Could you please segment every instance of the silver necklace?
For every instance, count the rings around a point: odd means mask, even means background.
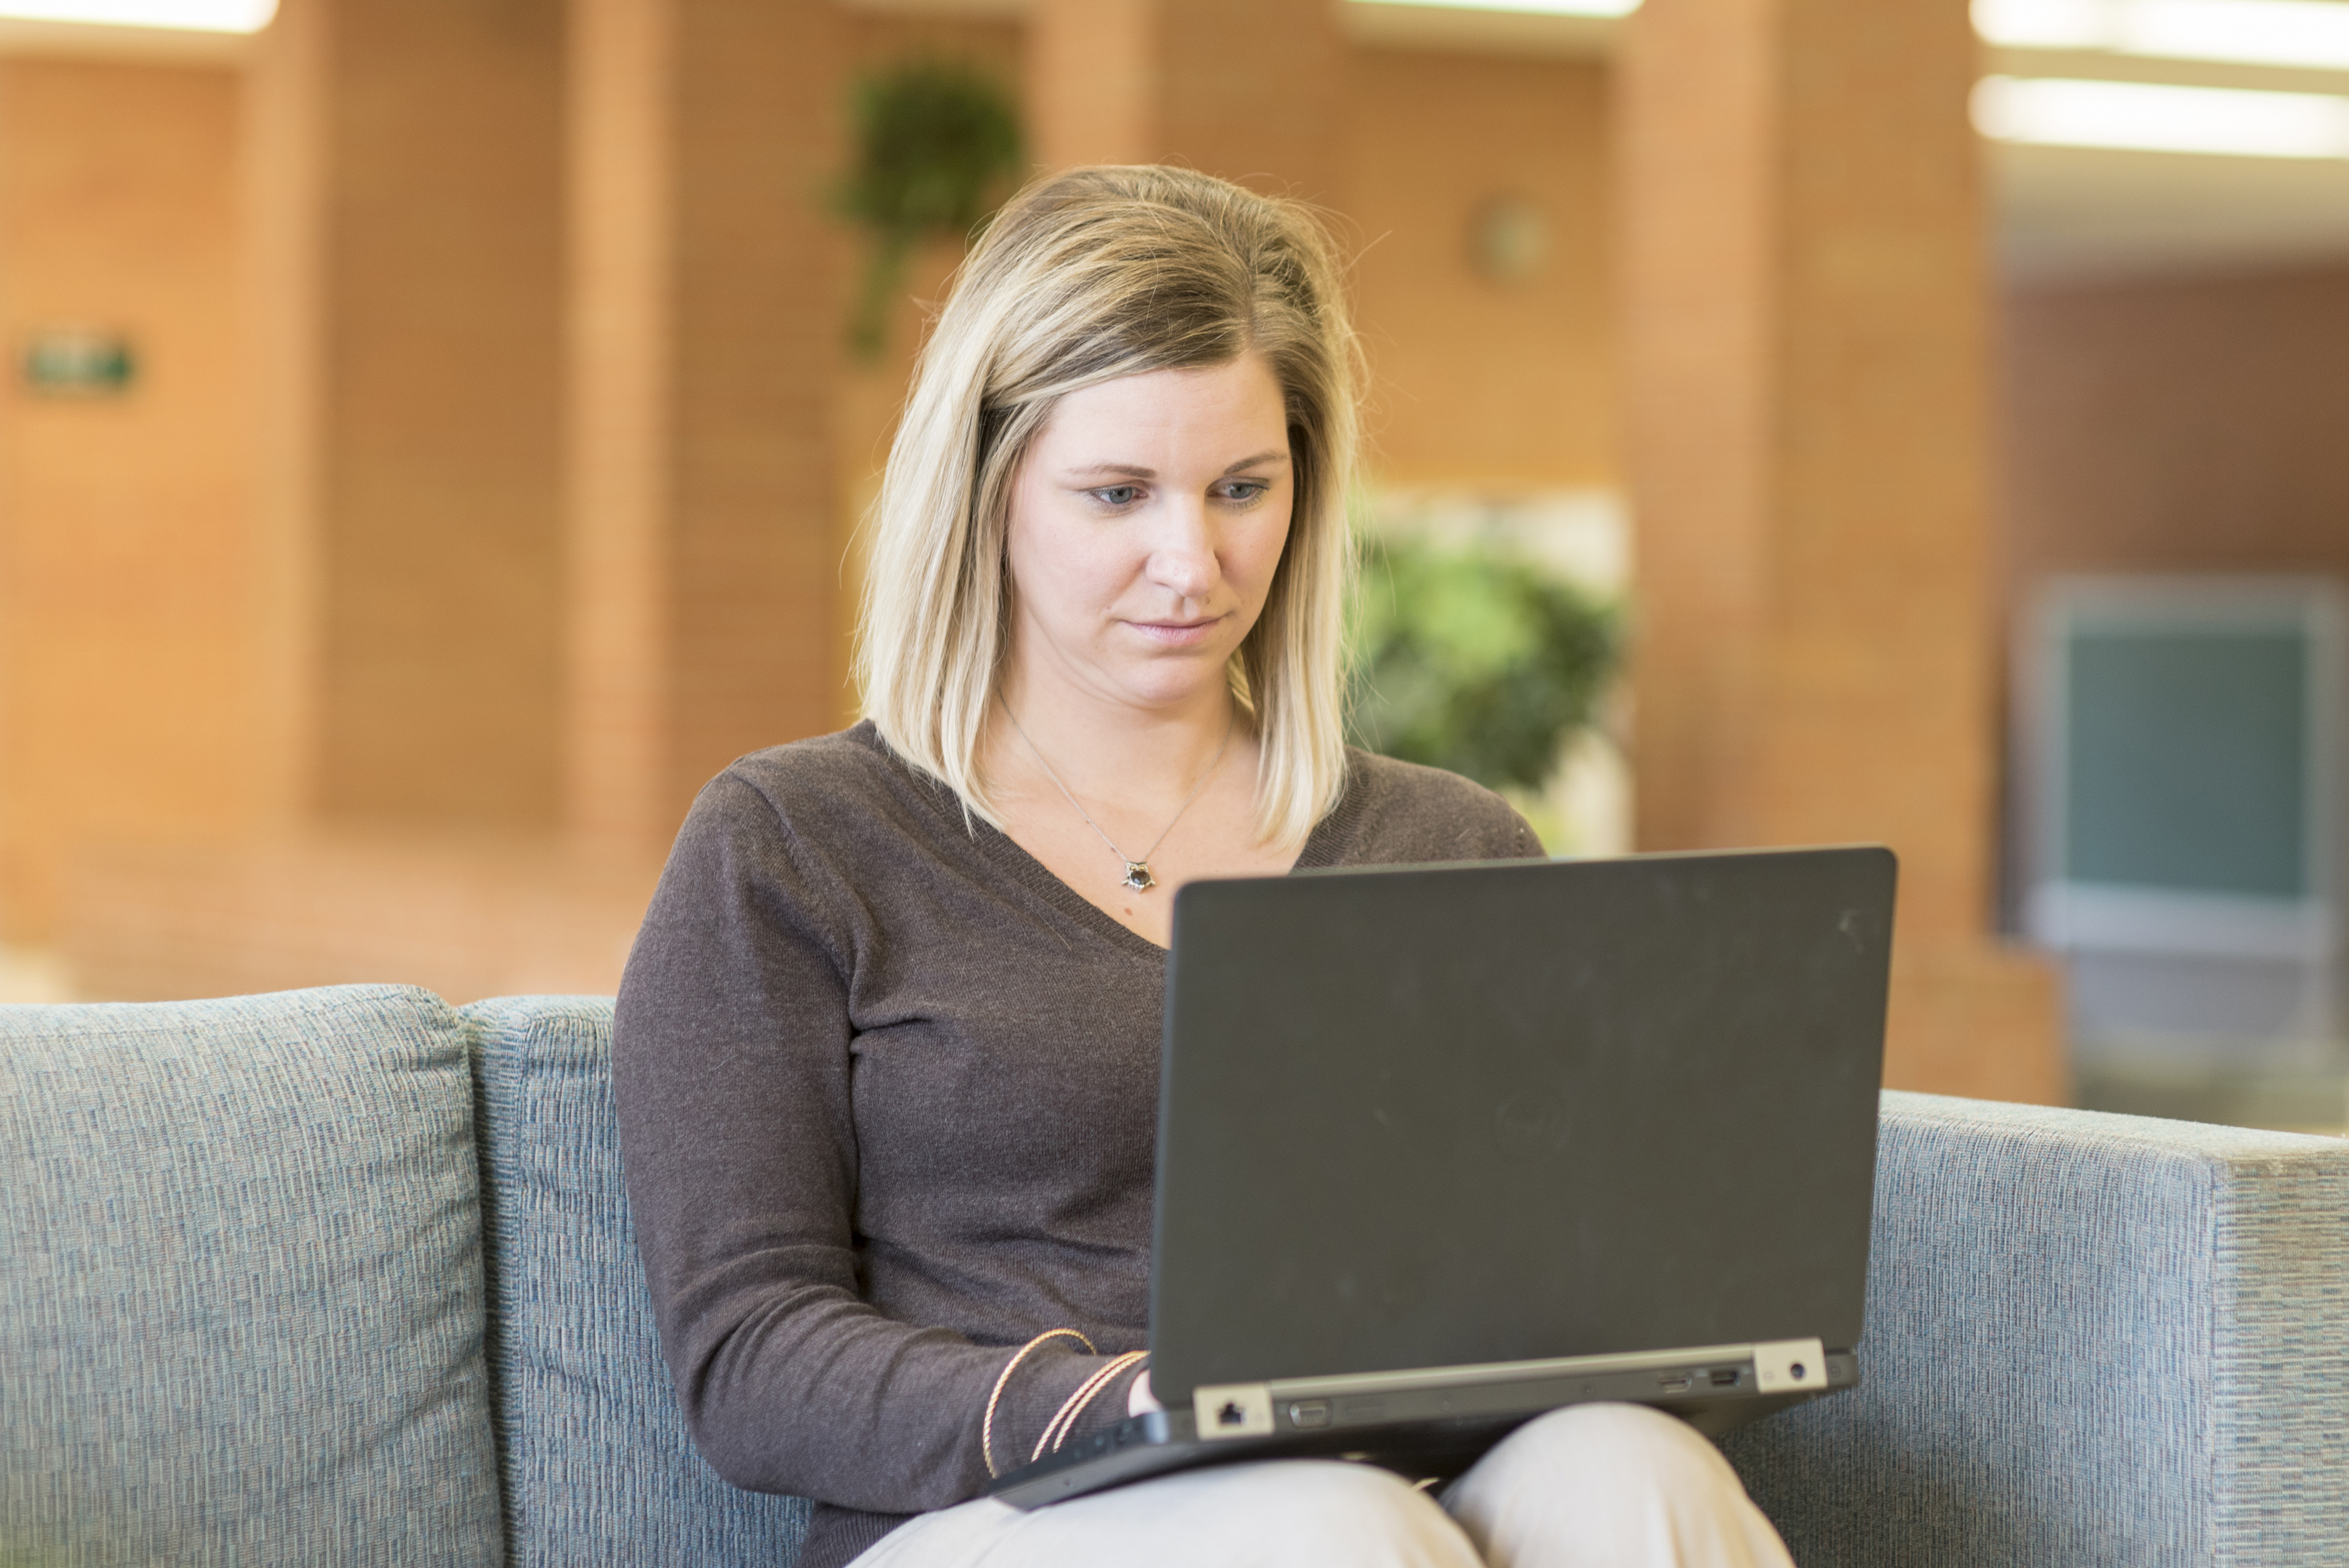
[[[1236,714],[1227,719],[1226,730],[1209,766],[1162,832],[1140,859],[1128,858],[1098,825],[1049,765],[1006,702],[1001,706],[1038,765],[1090,828],[1116,856],[1125,870],[1121,884],[1136,892],[1146,891],[1157,884],[1147,861],[1213,778],[1228,744]]]

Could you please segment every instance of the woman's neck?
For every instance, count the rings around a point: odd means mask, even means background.
[[[998,778],[1020,773],[1019,761],[1039,762],[1062,785],[1081,796],[1143,810],[1172,803],[1190,794],[1240,727],[1238,706],[1223,682],[1181,703],[1152,707],[1117,700],[1045,676],[1008,668],[999,686],[999,708],[1011,722],[1000,726],[988,748],[999,765],[991,770]]]

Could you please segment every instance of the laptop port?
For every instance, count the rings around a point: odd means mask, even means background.
[[[1673,1374],[1659,1374],[1659,1386],[1666,1392],[1685,1392],[1691,1388],[1693,1381],[1692,1375],[1687,1373]]]
[[[1710,1373],[1710,1382],[1713,1387],[1735,1387],[1741,1380],[1741,1369],[1735,1367],[1713,1368]]]

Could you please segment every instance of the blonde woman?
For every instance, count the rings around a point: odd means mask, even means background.
[[[1182,170],[1082,170],[1032,185],[1001,213],[970,255],[924,353],[879,500],[859,656],[867,718],[848,732],[745,757],[704,789],[679,837],[621,986],[614,1065],[631,1197],[667,1359],[698,1449],[734,1484],[816,1500],[801,1568],[947,1568],[968,1563],[1784,1563],[1783,1547],[1711,1446],[1666,1416],[1617,1406],[1559,1412],[1520,1429],[1438,1499],[1378,1470],[1323,1461],[1279,1461],[1170,1476],[1024,1515],[977,1496],[990,1476],[1151,1407],[1144,1347],[1160,1017],[1173,891],[1186,880],[1311,867],[1535,856],[1537,841],[1506,802],[1464,779],[1350,751],[1340,740],[1340,623],[1350,561],[1343,504],[1357,443],[1355,348],[1330,245],[1300,209]]]

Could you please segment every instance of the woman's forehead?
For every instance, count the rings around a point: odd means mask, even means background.
[[[1037,449],[1057,464],[1153,467],[1150,449],[1199,455],[1198,448],[1235,447],[1216,465],[1238,463],[1264,451],[1285,452],[1287,418],[1284,393],[1269,365],[1253,354],[1216,366],[1151,371],[1097,383],[1061,397],[1040,434]]]

